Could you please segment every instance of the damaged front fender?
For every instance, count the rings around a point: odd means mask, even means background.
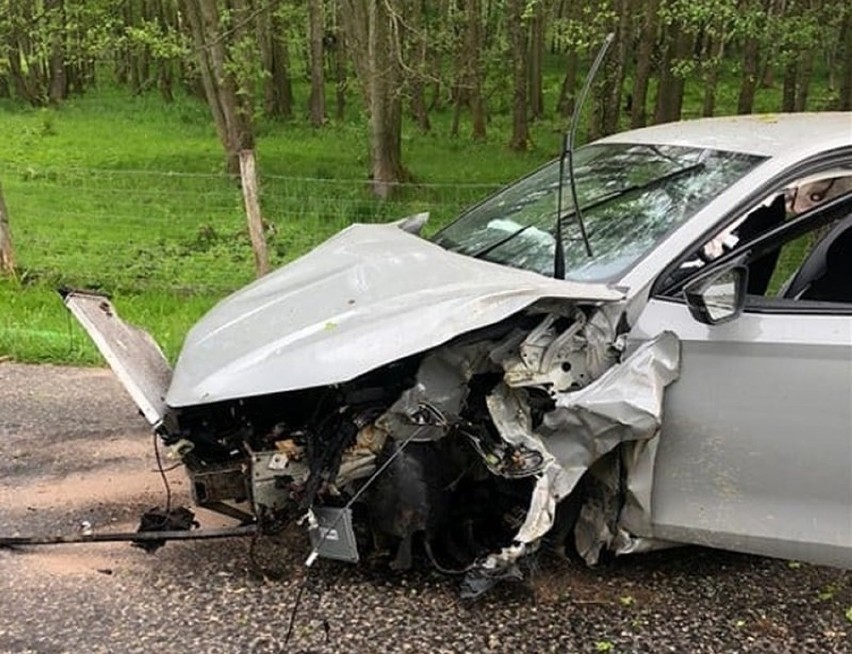
[[[466,573],[462,592],[473,598],[501,580],[518,578],[520,559],[537,549],[545,539],[571,538],[573,547],[591,564],[605,550],[621,553],[647,547],[652,536],[650,508],[654,458],[661,420],[664,389],[678,377],[679,340],[669,331],[627,351],[624,303],[550,298],[536,302],[498,321],[464,332],[444,344],[384,364],[345,382],[176,407],[162,403],[163,384],[145,396],[158,401],[155,417],[162,439],[185,464],[197,504],[233,516],[251,517],[263,527],[291,521],[308,511],[316,554],[357,562],[361,552],[388,553],[395,569],[410,567],[420,550],[439,571]],[[71,303],[122,327],[113,307],[105,300],[89,298]],[[556,530],[559,510],[568,497],[579,509],[571,523]]]
[[[481,581],[498,579],[497,570],[504,569],[512,576],[514,563],[551,530],[555,522],[558,503],[569,495],[589,469],[620,445],[631,444],[624,451],[625,472],[628,480],[626,489],[616,483],[607,488],[606,502],[595,497],[586,498],[574,530],[576,549],[589,564],[595,564],[602,548],[626,552],[634,537],[621,522],[621,511],[625,493],[632,489],[630,507],[633,524],[650,525],[650,488],[652,483],[654,446],[644,447],[660,433],[664,388],[677,378],[679,366],[679,342],[672,332],[664,332],[655,339],[640,346],[621,362],[613,365],[597,379],[581,390],[555,393],[555,406],[545,414],[538,428],[532,429],[522,393],[501,384],[489,397],[489,407],[493,420],[505,440],[539,452],[545,462],[537,477],[525,521],[509,545],[489,555],[481,563],[482,572],[473,571],[465,587],[473,597],[486,587]],[[596,472],[610,480],[618,469],[613,462]]]

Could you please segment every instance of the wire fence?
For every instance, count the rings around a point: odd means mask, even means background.
[[[12,236],[23,281],[125,292],[165,291],[190,294],[221,293],[237,288],[253,278],[253,260],[240,189],[235,178],[224,175],[165,171],[35,167],[0,163],[0,174],[11,220]],[[271,262],[277,266],[298,256],[351,223],[385,222],[423,211],[431,212],[430,232],[497,187],[493,184],[400,184],[390,201],[379,201],[371,196],[366,180],[260,176],[261,201]]]

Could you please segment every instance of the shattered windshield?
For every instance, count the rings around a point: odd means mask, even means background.
[[[600,281],[615,279],[646,254],[673,229],[685,222],[717,195],[752,169],[763,158],[754,155],[680,146],[615,144],[596,144],[579,149],[574,156],[577,193],[592,255],[588,257],[572,202],[567,166],[562,190],[561,213],[566,279]],[[553,277],[555,244],[554,231],[559,201],[559,160],[545,166],[472,208],[434,237],[435,242],[448,250]]]

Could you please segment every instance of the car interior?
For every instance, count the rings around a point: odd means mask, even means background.
[[[801,214],[794,213],[792,201],[800,187],[813,186],[814,182],[807,180],[798,181],[773,195],[707,241],[670,274],[663,295],[678,296],[685,281],[710,263],[737,252],[754,251],[754,256],[749,252],[744,262],[748,269],[747,305],[785,304],[789,306],[789,301],[835,303],[852,303],[852,191],[845,192],[846,187],[852,188],[852,171],[845,169],[834,171],[841,183],[823,186],[840,190],[840,195],[823,194],[802,207]],[[791,225],[802,215],[802,228],[779,234],[777,239],[770,239],[769,235],[786,225]],[[818,218],[830,204],[832,208],[830,222]]]
[[[813,248],[782,294],[783,298],[835,302],[852,302],[852,214],[838,222]]]

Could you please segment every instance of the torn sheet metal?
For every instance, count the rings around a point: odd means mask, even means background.
[[[469,393],[468,383],[473,375],[492,365],[489,360],[490,342],[479,342],[471,345],[441,348],[425,357],[419,367],[415,385],[402,393],[398,400],[375,422],[376,426],[400,441],[410,439],[417,441],[437,440],[445,435],[449,426],[448,417],[456,420]]]
[[[76,291],[61,291],[65,304],[86,331],[150,424],[156,426],[161,422],[165,414],[166,406],[164,399],[172,377],[172,371],[162,351],[148,333],[121,320],[107,296]]]
[[[510,545],[488,556],[480,567],[490,570],[511,565],[527,552],[530,547],[550,530],[554,523],[557,503],[571,492],[586,471],[622,443],[650,441],[658,434],[661,421],[664,388],[677,378],[679,367],[679,341],[672,332],[664,332],[653,340],[641,345],[621,363],[612,366],[595,381],[578,391],[556,394],[555,408],[544,415],[542,424],[534,430],[517,391],[501,384],[489,398],[489,409],[500,434],[507,442],[537,449],[546,462],[538,474],[526,519]],[[603,546],[612,544],[618,531],[608,518],[613,515],[618,518],[618,511],[604,506],[598,519],[586,517],[580,526],[582,546],[587,560],[593,562]],[[641,520],[649,505],[654,449],[640,451],[635,459],[633,521]],[[618,496],[618,492],[601,493],[606,500]]]
[[[644,552],[671,547],[678,544],[642,535],[652,533],[650,515],[654,460],[659,442],[658,437],[626,444],[621,450],[598,462],[591,470],[591,479],[586,488],[584,501],[574,528],[575,546],[578,553],[588,565],[596,565],[602,551],[607,550],[619,555]]]
[[[654,436],[660,425],[664,388],[677,378],[679,367],[679,341],[672,332],[664,332],[653,340],[641,345],[621,363],[613,366],[597,380],[581,390],[561,395],[556,402],[556,408],[545,416],[544,423],[548,433],[545,442],[565,468],[580,464],[585,468],[621,442],[647,439]],[[583,446],[587,456],[584,462],[578,456],[577,445]]]

